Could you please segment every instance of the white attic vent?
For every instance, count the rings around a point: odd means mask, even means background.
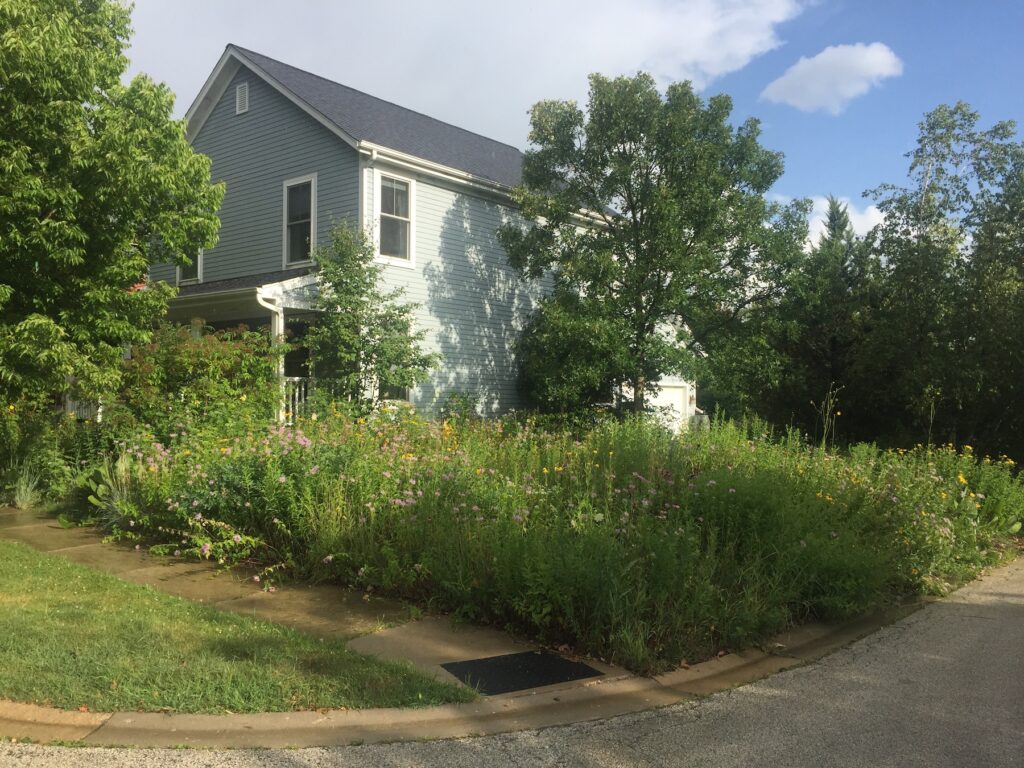
[[[246,113],[249,108],[249,97],[248,82],[242,82],[236,86],[235,101],[235,107],[236,115]]]

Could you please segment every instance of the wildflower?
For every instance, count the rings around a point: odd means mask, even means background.
[[[712,479],[707,482],[707,486],[711,487],[712,486],[716,486],[717,482],[713,479]]]
[[[334,555],[333,554],[329,554],[323,558],[322,561],[323,564],[329,564],[333,561],[334,557]]]
[[[176,549],[173,554],[176,557],[180,557],[181,555],[181,551]]]
[[[239,534],[235,534],[232,538],[233,542],[237,544],[241,543],[242,539],[240,535]]]
[[[284,484],[287,480],[286,476],[282,474],[278,478],[278,482]]]
[[[958,478],[957,478],[959,483],[962,484],[966,485],[968,482],[962,472],[958,474]]]
[[[733,494],[736,492],[736,489],[731,487],[728,489],[728,493]]]
[[[246,394],[242,394],[239,399],[242,402],[246,402],[247,398],[247,396]]]
[[[129,527],[134,527],[135,523],[135,521],[133,520],[129,520]]]
[[[142,548],[138,544],[134,547],[136,551],[138,551]]]
[[[261,579],[259,575],[254,575],[253,577],[253,581],[257,583],[258,583],[262,580]]]
[[[204,543],[200,549],[200,554],[204,557],[208,557],[210,553],[211,547],[210,543]]]
[[[314,465],[309,471],[309,475],[313,476],[317,475],[320,471],[320,466],[318,465]]]

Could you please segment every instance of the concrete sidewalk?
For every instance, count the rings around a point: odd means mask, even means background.
[[[145,746],[267,747],[322,746],[496,733],[564,724],[641,711],[724,690],[815,659],[913,611],[911,604],[838,626],[812,624],[777,637],[761,651],[753,650],[728,655],[654,678],[641,678],[591,659],[586,662],[603,674],[599,677],[485,697],[469,704],[419,709],[278,713],[258,715],[193,715],[146,713],[77,713],[0,701],[0,735],[41,740],[80,740],[88,743]],[[221,571],[210,563],[154,557],[130,547],[101,543],[99,535],[88,529],[63,529],[54,519],[29,512],[0,508],[0,536],[191,600],[289,626],[313,634],[346,640],[353,651],[406,661],[443,681],[458,682],[441,664],[523,652],[534,648],[493,629],[457,625],[443,616],[414,619],[407,605],[334,586],[282,586],[272,593],[264,591],[246,573]]]

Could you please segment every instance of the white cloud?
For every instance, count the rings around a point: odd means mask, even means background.
[[[523,0],[517,3],[486,4],[475,0],[394,0],[388,3],[327,3],[320,0],[294,0],[285,7],[277,0],[176,0],[136,0],[133,20],[136,32],[131,50],[132,68],[167,82],[178,95],[177,114],[184,113],[227,43],[232,42],[394,102],[518,146],[525,146],[529,108],[539,100],[573,98],[585,104],[589,72],[611,75],[650,71],[661,84],[689,78],[699,87],[746,66],[754,58],[781,45],[776,27],[798,15],[809,0],[630,0]]]
[[[807,112],[823,110],[835,115],[840,114],[850,101],[864,94],[887,78],[902,74],[903,64],[893,51],[882,43],[829,46],[812,58],[803,57],[780,77],[768,85],[761,94],[761,98],[773,102],[786,104]]]
[[[862,236],[884,220],[884,215],[875,205],[869,204],[860,209],[847,197],[838,198],[839,202],[845,205],[852,226],[856,234]],[[812,198],[813,207],[808,219],[809,223],[809,241],[812,245],[817,243],[825,229],[825,222],[828,209],[828,201],[827,197],[816,196]]]

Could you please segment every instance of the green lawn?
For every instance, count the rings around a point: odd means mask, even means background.
[[[320,708],[358,708],[426,705],[470,700],[473,692],[437,682],[403,665],[383,662],[349,652],[342,642],[319,639],[277,625],[230,614],[172,597],[10,542],[0,541],[0,698],[73,709],[85,706],[94,711],[157,710],[199,713],[281,711]]]

